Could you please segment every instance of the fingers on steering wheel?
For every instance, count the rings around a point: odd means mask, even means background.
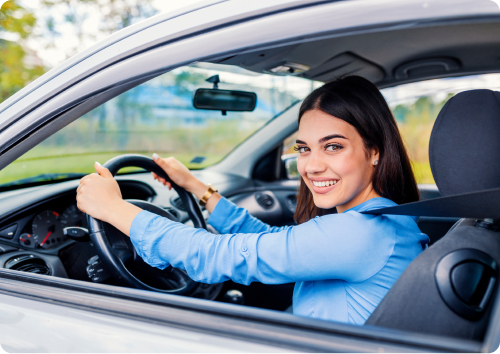
[[[163,178],[158,176],[156,173],[152,172],[153,178],[161,183],[165,186],[166,186],[171,190],[172,188],[171,183],[167,181]]]

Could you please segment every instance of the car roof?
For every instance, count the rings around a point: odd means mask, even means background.
[[[260,50],[230,57],[216,62],[224,64],[237,65],[246,69],[262,73],[271,73],[273,69],[285,65],[298,65],[308,69],[304,72],[294,75],[317,81],[327,82],[348,74],[356,74],[364,77],[381,87],[393,86],[398,84],[442,77],[457,76],[500,71],[500,62],[498,52],[500,25],[499,15],[487,16],[475,16],[471,15],[445,22],[429,21],[423,26],[417,27],[394,26],[383,31],[362,31],[342,36],[333,35],[328,38]],[[496,4],[491,1],[477,4],[487,10],[499,12]]]

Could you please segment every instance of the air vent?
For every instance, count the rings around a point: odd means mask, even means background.
[[[186,211],[185,205],[184,204],[180,197],[175,197],[177,198],[173,198],[170,200],[172,205],[178,209],[184,211]]]
[[[257,193],[256,195],[255,193],[255,198],[258,204],[265,209],[271,209],[274,205],[274,200],[270,195],[262,193]]]
[[[5,268],[8,269],[16,270],[24,272],[40,274],[47,275],[51,275],[51,270],[43,259],[38,258],[33,255],[22,255],[11,259],[5,264]]]

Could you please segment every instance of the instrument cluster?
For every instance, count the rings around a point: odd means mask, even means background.
[[[59,245],[69,239],[63,234],[63,229],[70,226],[87,227],[85,214],[80,211],[74,203],[61,211],[49,209],[44,210],[36,215],[33,219],[30,225],[25,228],[25,232],[19,236],[19,244],[28,248],[35,248],[50,249]]]

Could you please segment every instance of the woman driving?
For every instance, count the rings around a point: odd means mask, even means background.
[[[174,182],[203,201],[211,214],[209,222],[220,234],[214,234],[202,229],[196,229],[143,210],[123,200],[118,184],[108,170],[96,163],[95,168],[98,173],[83,177],[77,191],[77,203],[80,210],[115,227],[130,237],[138,254],[150,265],[162,269],[169,265],[186,270],[193,280],[206,283],[218,283],[228,280],[244,284],[259,282],[267,284],[296,283],[293,298],[293,313],[302,316],[362,325],[411,261],[425,248],[430,239],[418,229],[415,218],[407,216],[364,214],[360,212],[419,200],[419,194],[408,156],[391,111],[377,87],[367,80],[356,76],[350,76],[326,84],[312,92],[302,103],[299,113],[299,129],[296,143],[299,154],[297,167],[301,178],[295,215],[296,226],[272,227],[251,216],[245,209],[239,208],[193,176],[189,170],[173,157],[163,159],[154,154],[154,160]],[[167,181],[153,174],[156,179],[171,189]]]

